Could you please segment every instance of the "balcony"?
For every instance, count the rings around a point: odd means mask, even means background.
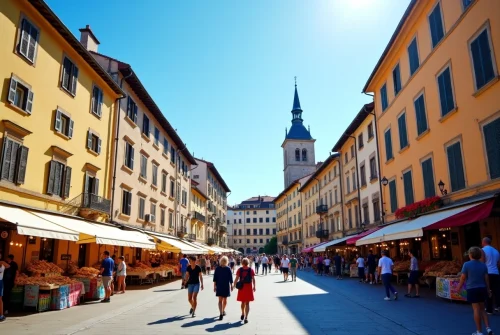
[[[223,226],[219,226],[219,232],[222,234],[227,233],[227,227]]]
[[[288,243],[291,245],[298,244],[302,242],[300,239],[295,239],[293,240],[292,240]]]
[[[221,219],[220,218],[216,218],[215,221],[215,222],[217,225],[221,224]]]
[[[282,244],[284,245],[288,245],[289,244],[288,239],[289,238],[285,238],[282,240]]]
[[[194,240],[192,241],[196,240],[196,234],[188,234],[187,237],[188,240]]]
[[[329,206],[321,204],[323,205],[318,205],[316,208],[316,214],[319,214],[320,215],[328,213],[328,207]]]
[[[329,230],[323,230],[325,229],[316,231],[316,237],[320,239],[327,239],[329,236]]]
[[[100,196],[90,193],[82,193],[67,203],[60,211],[71,215],[78,215],[85,218],[89,219],[94,220],[101,216],[110,216],[111,201]]]
[[[207,244],[210,246],[215,244],[215,239],[213,238],[208,238],[207,240]]]
[[[206,222],[206,220],[205,216],[200,213],[196,211],[193,211],[193,219],[195,219],[204,223]]]
[[[185,226],[182,226],[177,228],[177,236],[180,238],[184,238],[187,234],[187,230]]]

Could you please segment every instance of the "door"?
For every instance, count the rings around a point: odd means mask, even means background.
[[[87,248],[87,244],[80,244],[79,246],[78,263],[78,267],[81,267],[79,268],[86,266],[86,258]]]
[[[48,262],[54,262],[54,252],[55,240],[53,239],[42,238],[40,242],[40,248],[39,259],[41,260],[45,260]]]

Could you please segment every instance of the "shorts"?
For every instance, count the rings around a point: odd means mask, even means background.
[[[103,276],[102,279],[105,290],[107,288],[110,288],[111,283],[113,279],[112,276]]]
[[[410,271],[410,273],[408,279],[408,284],[412,284],[413,285],[418,284],[419,272],[417,271]]]
[[[376,266],[374,265],[369,265],[369,274],[374,275],[376,270]]]
[[[182,280],[184,280],[186,275],[186,272],[188,271],[182,271],[181,269],[181,276]]]
[[[324,267],[324,271],[325,273],[329,273],[329,270],[330,266],[329,265],[325,265]]]
[[[289,270],[289,268],[282,267],[282,272],[288,274]]]
[[[364,279],[365,276],[364,271],[364,267],[358,267],[358,277]]]
[[[231,268],[234,268],[235,263],[233,262],[231,262],[230,265]]]
[[[206,272],[206,266],[201,266],[201,269],[203,273]]]
[[[200,289],[200,284],[188,284],[188,293],[190,294],[194,293],[198,293]]]
[[[481,303],[486,301],[488,295],[485,287],[480,287],[482,288],[477,288],[467,289],[467,301],[470,303]]]

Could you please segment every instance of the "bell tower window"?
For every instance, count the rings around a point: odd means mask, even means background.
[[[295,151],[295,159],[296,161],[300,161],[300,150],[297,148]]]
[[[307,151],[306,149],[302,149],[302,161],[307,161]]]

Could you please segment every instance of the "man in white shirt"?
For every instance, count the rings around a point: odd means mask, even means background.
[[[266,254],[263,254],[260,260],[261,260],[262,268],[262,274],[263,276],[265,271],[265,275],[267,275],[268,261],[269,261],[267,257],[266,258]]]
[[[5,269],[9,268],[10,266],[8,263],[0,260],[0,322],[2,322],[6,320],[3,309],[3,298],[2,300],[4,287],[3,278]]]
[[[288,279],[289,267],[290,261],[287,257],[287,255],[284,255],[282,261],[281,259],[282,274],[283,272],[284,281],[287,281]]]
[[[256,255],[255,260],[254,258],[255,264],[255,273],[258,274],[259,270],[260,263],[261,261],[259,255]]]
[[[393,261],[387,257],[388,250],[382,250],[382,256],[379,261],[378,266],[378,272],[384,285],[386,293],[384,300],[388,301],[391,300],[390,296],[390,292],[392,292],[394,296],[394,300],[397,300],[398,296],[397,292],[391,284],[392,275],[393,267],[394,266]]]
[[[494,300],[498,308],[500,304],[500,279],[499,270],[500,254],[498,250],[491,246],[491,238],[485,237],[482,241],[482,256],[481,261],[484,262],[487,267],[488,271],[489,282],[492,295],[487,298],[486,311],[489,315],[493,313],[493,302]]]
[[[358,281],[363,282],[364,282],[365,275],[364,272],[364,265],[365,261],[363,257],[359,255],[358,256],[356,262],[356,263],[358,267],[358,277],[361,279]]]

